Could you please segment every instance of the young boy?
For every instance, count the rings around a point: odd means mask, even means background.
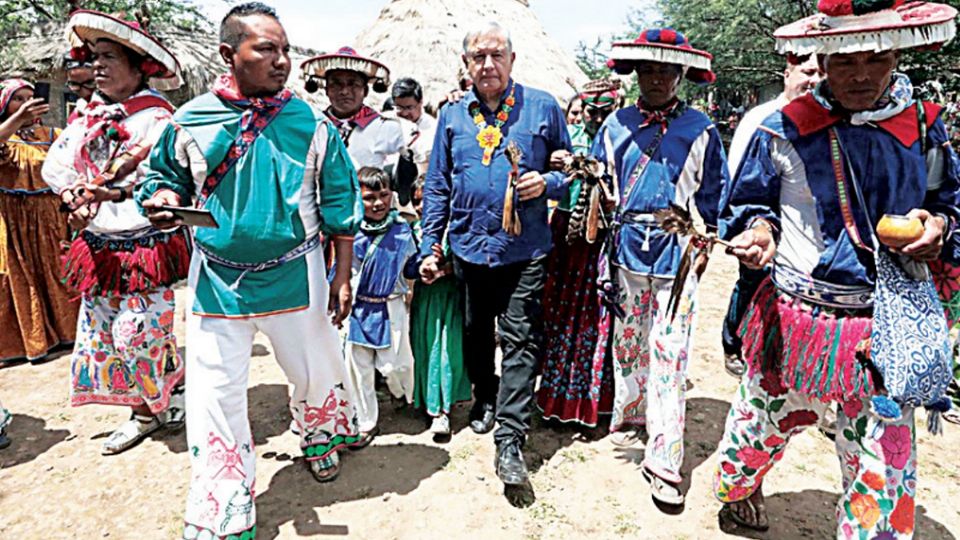
[[[413,358],[409,341],[409,318],[405,297],[410,287],[407,279],[417,278],[416,254],[417,249],[410,226],[392,208],[392,195],[389,176],[379,168],[363,167],[358,173],[365,216],[354,242],[352,284],[355,295],[345,347],[347,365],[357,396],[357,408],[361,441],[356,447],[367,446],[378,433],[378,406],[375,388],[375,368],[383,376],[392,395],[409,403],[413,401]]]

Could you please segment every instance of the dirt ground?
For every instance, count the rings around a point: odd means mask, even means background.
[[[716,460],[715,452],[736,381],[723,371],[719,327],[736,271],[734,262],[718,253],[701,288],[701,305],[694,358],[690,368],[685,475],[689,483],[686,507],[677,514],[664,513],[653,504],[638,468],[644,449],[619,450],[600,434],[536,423],[525,452],[532,471],[532,492],[505,493],[492,468],[494,454],[491,435],[478,436],[466,427],[467,407],[458,407],[453,417],[454,435],[446,444],[434,443],[422,419],[384,404],[383,433],[369,449],[344,456],[341,479],[327,486],[314,481],[298,457],[298,439],[288,431],[287,387],[266,340],[258,338],[250,381],[250,416],[258,453],[258,538],[498,539],[633,538],[707,539],[737,536],[774,539],[831,538],[834,530],[834,506],[839,494],[840,474],[832,443],[814,430],[797,437],[765,485],[771,524],[768,534],[722,533],[716,516],[720,506],[709,489]],[[0,453],[0,539],[66,538],[161,539],[179,538],[189,470],[184,433],[158,435],[120,456],[100,457],[100,443],[129,414],[124,409],[99,406],[72,408],[68,406],[68,356],[37,365],[17,365],[0,370],[0,397],[15,416],[9,432],[14,444]],[[919,428],[920,470],[917,537],[927,539],[956,538],[960,531],[960,428],[948,424],[946,435],[935,439]]]

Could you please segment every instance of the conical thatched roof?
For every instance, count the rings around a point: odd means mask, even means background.
[[[164,30],[156,29],[156,35],[175,55],[181,66],[184,83],[182,89],[166,93],[177,105],[207,91],[212,80],[227,70],[218,54],[219,38],[210,31],[199,29],[190,31],[174,28]],[[4,55],[0,55],[0,74],[4,77],[17,75],[31,80],[62,79],[63,54],[70,49],[64,33],[65,23],[50,23],[35,27],[30,35],[17,40],[13,46],[3,46]],[[319,94],[309,94],[304,91],[299,68],[302,61],[318,53],[308,49],[294,47],[291,53],[292,70],[288,85],[300,97],[318,107],[326,105]]]
[[[355,46],[360,53],[377,59],[390,67],[392,80],[408,76],[417,79],[424,87],[426,103],[436,103],[456,86],[461,60],[463,38],[470,29],[487,20],[494,20],[510,31],[517,59],[512,73],[518,82],[550,92],[563,102],[588,79],[570,55],[546,33],[526,0],[392,0],[384,7],[376,21],[357,36]]]

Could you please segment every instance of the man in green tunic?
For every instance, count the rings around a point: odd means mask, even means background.
[[[186,511],[184,538],[252,538],[255,533],[254,447],[247,416],[247,381],[251,348],[257,331],[269,336],[279,363],[292,383],[291,411],[310,470],[319,482],[334,480],[339,471],[338,449],[357,443],[357,422],[336,328],[349,313],[351,302],[350,278],[352,239],[363,216],[355,170],[334,127],[283,87],[290,72],[289,44],[275,12],[261,3],[236,5],[222,21],[220,53],[230,70],[207,92],[184,105],[154,148],[146,181],[138,187],[136,198],[157,227],[181,225],[174,214],[161,206],[191,205],[208,210],[220,226],[216,228],[193,228],[195,243],[188,283],[195,302],[187,320],[187,434],[193,473]],[[333,239],[338,269],[328,289],[320,233]]]

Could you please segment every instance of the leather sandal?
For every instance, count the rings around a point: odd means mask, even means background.
[[[116,455],[136,445],[152,433],[158,430],[163,425],[157,417],[132,414],[130,419],[113,432],[103,444],[101,450],[101,455]]]

